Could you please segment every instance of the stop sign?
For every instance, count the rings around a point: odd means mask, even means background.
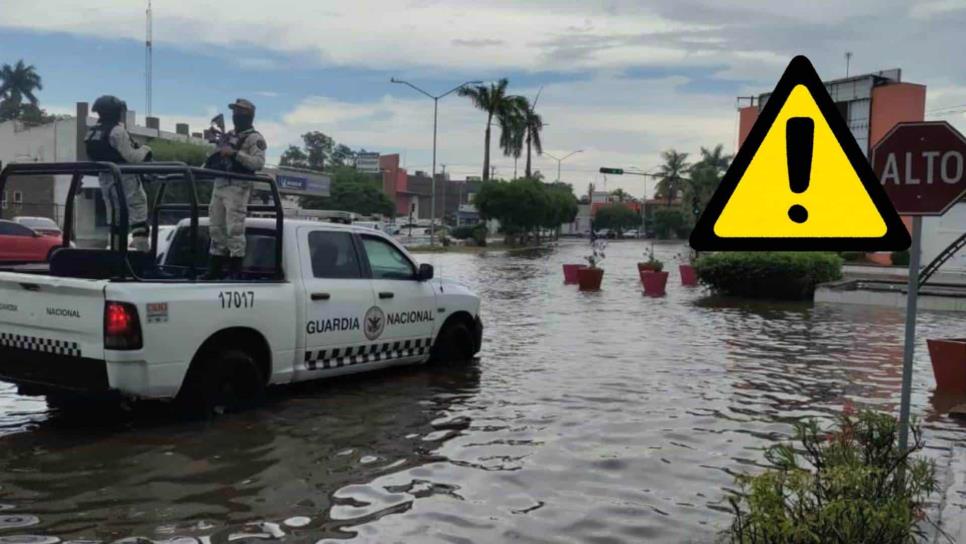
[[[966,138],[945,121],[899,123],[875,146],[872,156],[872,166],[886,192],[898,213],[904,215],[941,215],[966,194]]]

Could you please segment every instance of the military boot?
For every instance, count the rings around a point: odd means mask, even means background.
[[[209,257],[208,270],[200,279],[205,280],[220,280],[224,278],[224,268],[228,258],[220,255],[212,255]]]
[[[234,280],[239,280],[243,279],[243,265],[244,257],[228,257],[228,278]]]

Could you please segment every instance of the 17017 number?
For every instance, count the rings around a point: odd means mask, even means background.
[[[230,309],[253,308],[255,303],[255,295],[253,291],[223,291],[219,293],[219,297],[222,309]]]

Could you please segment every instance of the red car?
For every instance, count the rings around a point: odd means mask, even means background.
[[[15,222],[7,220],[0,220],[0,262],[43,262],[48,260],[52,250],[61,246],[62,241],[60,237],[54,236],[47,236]]]

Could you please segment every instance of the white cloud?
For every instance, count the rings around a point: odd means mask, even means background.
[[[853,51],[852,74],[902,66],[905,80],[929,85],[927,110],[966,103],[966,76],[948,54],[959,49],[966,20],[963,0],[879,0],[784,2],[769,0],[621,0],[562,3],[556,0],[447,0],[324,2],[305,0],[202,2],[195,0],[155,0],[155,42],[171,47],[198,50],[214,45],[245,53],[237,62],[241,66],[297,71],[312,63],[381,70],[414,77],[419,74],[488,79],[509,71],[579,73],[586,80],[546,85],[539,109],[549,124],[543,138],[550,152],[585,149],[565,162],[562,176],[582,189],[601,165],[650,167],[659,161],[659,151],[672,147],[689,151],[721,143],[730,151],[735,144],[734,95],[767,92],[793,54],[807,54],[827,79],[844,73],[844,51]],[[299,96],[267,86],[258,96],[285,95],[293,100],[281,116],[257,119],[275,157],[306,130],[320,130],[353,147],[401,152],[412,170],[431,168],[432,102],[394,87],[388,96],[366,102],[328,96]],[[3,0],[3,25],[45,31],[62,31],[104,38],[103,28],[111,28],[113,37],[143,40],[143,2],[114,0],[46,0],[42,2]],[[479,174],[484,119],[464,99],[454,96],[440,102],[439,159],[453,175]],[[702,69],[704,80],[735,80],[741,89],[696,95],[684,76],[625,80],[621,72],[642,66],[690,73]],[[203,128],[216,108],[199,105],[182,115],[162,116]],[[493,151],[499,176],[511,176],[514,162]],[[610,178],[609,183],[639,194],[640,180]],[[552,178],[557,163],[541,156],[535,166]],[[966,117],[955,111],[948,117],[960,125]],[[512,89],[532,97],[537,89]]]

